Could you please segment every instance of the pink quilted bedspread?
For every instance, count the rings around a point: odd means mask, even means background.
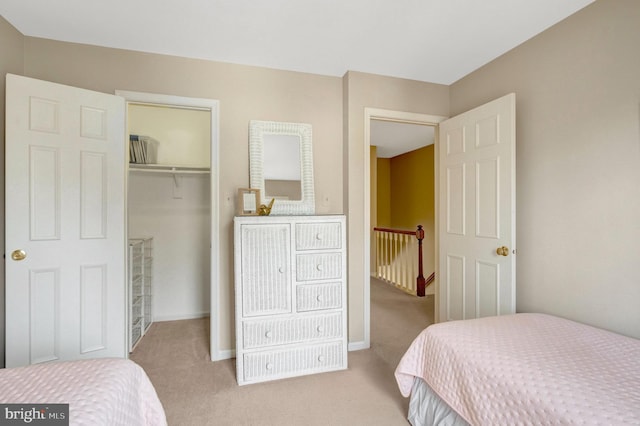
[[[143,369],[132,361],[121,359],[94,359],[87,360],[41,364],[18,368],[0,369],[0,402],[7,403],[43,404],[48,403],[69,403],[70,425],[110,426],[115,425],[149,425],[158,426],[167,425],[163,408],[152,385]]]
[[[517,314],[505,316],[441,323],[427,327],[414,341],[399,363],[395,375],[401,392],[405,397],[410,395],[414,377],[420,377],[454,410],[473,425],[566,424],[640,425],[640,341],[582,324],[543,314]]]

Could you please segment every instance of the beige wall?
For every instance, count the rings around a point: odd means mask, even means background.
[[[427,277],[435,271],[435,212],[434,161],[434,144],[391,158],[390,167],[391,197],[390,201],[391,211],[391,227],[398,229],[415,230],[418,224],[423,225],[425,236],[423,243],[424,276]]]
[[[313,127],[314,169],[316,197],[316,210],[318,214],[343,213],[343,195],[341,167],[342,149],[342,82],[340,78],[189,59],[68,43],[25,37],[25,75],[36,78],[109,93],[118,89],[192,97],[216,99],[220,101],[220,229],[221,233],[220,292],[222,310],[221,315],[221,351],[235,349],[233,306],[233,246],[232,219],[234,215],[237,188],[249,186],[248,145],[248,127],[251,119],[310,123]]]
[[[6,73],[22,75],[23,71],[24,45],[24,37],[10,24],[0,15],[0,76],[3,80],[0,84],[0,197],[0,241],[4,247],[5,236],[4,219],[5,194],[4,171],[5,121],[5,85],[4,81]],[[5,339],[5,266],[4,262],[0,262],[0,367],[4,367],[5,353],[4,355]]]
[[[210,111],[182,108],[161,107],[149,105],[130,103],[127,108],[128,120],[128,134],[148,136],[154,139],[150,145],[148,153],[151,162],[160,164],[209,168],[211,164],[210,158],[211,154],[211,115]]]
[[[344,124],[344,149],[345,173],[344,186],[345,208],[348,215],[348,247],[349,269],[348,273],[349,323],[349,340],[356,347],[362,347],[365,340],[365,286],[369,285],[369,272],[365,273],[365,256],[369,259],[370,253],[364,243],[365,232],[371,234],[371,229],[365,229],[365,208],[369,208],[365,203],[365,182],[369,182],[369,176],[365,176],[365,165],[370,163],[370,151],[364,147],[364,111],[366,107],[443,116],[449,116],[449,86],[394,78],[349,71],[343,78]]]
[[[451,111],[458,113],[510,92],[516,92],[517,98],[517,310],[521,312],[544,312],[566,317],[640,338],[640,92],[640,3],[636,0],[600,0],[451,86]]]

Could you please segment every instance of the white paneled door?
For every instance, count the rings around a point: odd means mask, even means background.
[[[8,74],[6,84],[6,364],[10,367],[54,361],[101,357],[126,357],[125,310],[125,221],[124,98]]]
[[[439,124],[439,260],[440,286],[439,297],[439,321],[456,320],[515,313],[515,94],[510,94]]]

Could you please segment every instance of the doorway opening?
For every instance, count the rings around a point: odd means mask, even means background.
[[[376,188],[372,185],[372,179],[375,175],[376,170],[371,153],[375,136],[373,132],[380,130],[375,127],[386,123],[425,126],[433,130],[432,135],[435,154],[433,156],[434,178],[432,192],[434,196],[434,212],[437,211],[437,174],[435,157],[437,159],[437,127],[439,122],[443,121],[446,117],[371,108],[365,108],[364,139],[365,159],[369,157],[370,161],[365,161],[365,202],[364,208],[365,224],[364,243],[365,261],[364,276],[365,288],[365,347],[371,347],[371,279],[375,277],[374,270],[375,260],[371,242],[373,238],[373,227],[376,226],[377,210]],[[434,214],[434,231],[431,238],[433,249],[437,252],[437,228],[436,221],[438,216]],[[432,266],[437,270],[437,257]],[[431,286],[437,286],[437,278]],[[437,297],[435,297],[436,303],[435,309],[437,312]],[[437,287],[434,288],[437,295]]]
[[[127,135],[130,145],[127,181],[127,238],[130,242],[140,238],[151,239],[153,270],[149,295],[152,315],[147,321],[166,321],[210,317],[210,354],[212,360],[227,358],[219,350],[219,282],[218,157],[218,101],[198,98],[189,98],[133,92],[115,91],[126,99]],[[136,327],[137,294],[130,290],[128,327]]]

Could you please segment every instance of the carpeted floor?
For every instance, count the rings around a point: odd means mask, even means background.
[[[153,383],[165,409],[169,425],[363,425],[406,425],[407,400],[400,395],[393,374],[396,365],[413,338],[433,320],[433,297],[415,298],[373,278],[371,285],[371,349],[349,352],[348,370],[312,375],[238,387],[235,378],[235,359],[211,362],[209,352],[209,318],[154,323],[131,355],[131,359],[143,367]]]

